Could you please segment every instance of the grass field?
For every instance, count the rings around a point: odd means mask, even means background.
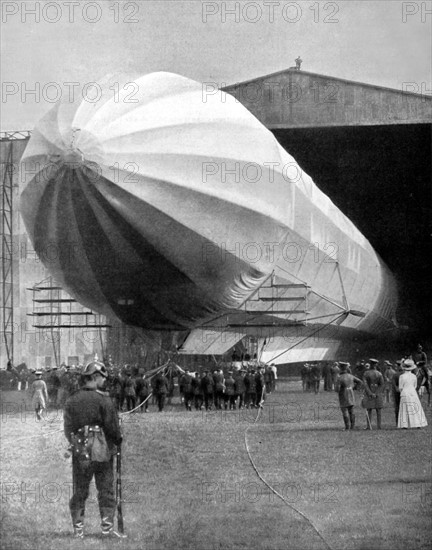
[[[431,409],[424,406],[429,425],[421,430],[395,430],[392,404],[384,406],[382,431],[364,431],[365,421],[364,411],[357,405],[358,430],[344,432],[342,418],[335,393],[301,393],[299,382],[280,382],[277,392],[269,395],[259,420],[254,423],[258,411],[185,412],[176,399],[162,414],[151,405],[149,413],[127,415],[122,425],[125,438],[123,455],[124,511],[127,540],[103,542],[99,534],[98,510],[93,489],[86,511],[86,539],[81,541],[72,540],[68,504],[71,481],[71,462],[63,457],[66,448],[61,413],[50,412],[43,422],[36,423],[30,410],[21,405],[22,393],[3,393],[1,461],[2,501],[1,549],[47,550],[76,548],[101,549],[113,547],[128,550],[172,550],[176,549],[207,550],[265,549],[270,550],[356,549],[429,550],[432,546],[432,446]],[[259,478],[249,459],[245,443],[245,431],[249,451],[261,476],[284,497],[285,501],[273,494]]]

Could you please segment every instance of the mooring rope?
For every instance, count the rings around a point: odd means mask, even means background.
[[[284,496],[275,489],[267,482],[259,471],[251,455],[247,439],[247,434],[250,428],[254,426],[258,421],[261,415],[263,409],[264,397],[264,387],[263,389],[262,396],[259,409],[256,417],[254,422],[247,427],[244,433],[244,441],[247,453],[252,466],[255,472],[261,481],[278,497],[289,507],[296,512],[305,519],[322,540],[328,549],[333,550],[329,543],[326,540],[311,520],[302,512],[286,500]]]
[[[145,400],[144,400],[138,405],[133,409],[129,411],[121,412],[119,414],[121,417],[131,413],[135,411],[147,402],[149,398],[153,395],[152,391]]]

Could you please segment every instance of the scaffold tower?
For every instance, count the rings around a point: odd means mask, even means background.
[[[1,340],[6,349],[6,354],[8,361],[13,361],[14,351],[14,275],[13,264],[14,210],[13,198],[14,188],[18,184],[14,182],[13,142],[17,140],[28,140],[30,136],[30,131],[17,131],[15,132],[2,132],[0,135],[0,142],[9,142],[3,146],[8,148],[2,156],[1,168],[0,213],[0,233],[1,287],[1,326],[2,336]]]
[[[112,326],[104,322],[105,317],[90,310],[80,304],[68,294],[56,282],[51,275],[29,289],[33,294],[33,312],[27,315],[34,317],[35,321],[33,327],[49,334],[53,347],[55,365],[60,368],[61,360],[61,333],[63,329],[93,329],[98,331],[99,335],[102,356],[105,356],[105,351],[104,338],[102,332]]]

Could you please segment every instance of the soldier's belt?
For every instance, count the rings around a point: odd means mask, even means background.
[[[102,432],[102,428],[98,425],[85,425],[74,432],[75,435],[87,437],[89,433],[97,433]]]

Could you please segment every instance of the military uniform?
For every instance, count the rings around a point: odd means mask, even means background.
[[[235,398],[236,400],[235,391],[235,380],[230,372],[228,376],[225,380],[225,384],[224,405],[226,410],[229,406],[229,410],[236,409]]]
[[[377,428],[381,430],[381,410],[383,407],[383,400],[384,382],[383,375],[371,365],[371,368],[364,373],[363,381],[365,388],[365,396],[362,402],[362,406],[367,409],[369,421],[371,421],[372,410],[375,409],[377,413]],[[378,362],[375,360],[369,360],[375,366]],[[370,429],[370,424],[366,427]]]
[[[73,493],[70,503],[70,508],[75,534],[82,537],[85,511],[85,503],[89,493],[89,486],[94,475],[97,490],[102,530],[103,535],[110,534],[113,530],[115,509],[116,505],[113,488],[114,477],[113,472],[113,456],[115,452],[115,446],[120,444],[122,440],[116,409],[110,397],[103,392],[95,389],[84,387],[67,399],[64,409],[64,429],[65,435],[73,448]],[[82,452],[81,444],[87,440],[94,440],[98,436],[105,436],[107,449],[104,455],[96,455],[94,444],[90,453]]]
[[[301,374],[302,386],[303,391],[309,390],[309,381],[310,367],[308,363],[306,363],[302,366],[301,370]]]
[[[139,403],[141,403],[140,411],[142,412],[144,409],[146,413],[148,410],[148,397],[150,393],[150,386],[148,380],[144,377],[140,377],[136,379],[136,391]]]
[[[236,376],[235,381],[235,398],[239,397],[239,409],[243,408],[245,401],[245,394],[246,390],[245,381],[244,371],[240,371]]]
[[[358,378],[347,372],[347,368],[345,365],[336,383],[335,391],[337,391],[339,399],[339,405],[341,409],[346,430],[354,429],[355,425],[355,420],[354,407],[355,403],[354,390],[354,385],[356,381],[361,382]]]
[[[221,369],[220,369],[213,374],[214,388],[214,403],[216,409],[222,409],[222,403],[224,400],[225,383],[223,373]]]
[[[164,408],[166,396],[168,392],[168,381],[161,371],[155,376],[153,389],[155,394],[159,412],[162,412]]]
[[[186,371],[182,378],[181,384],[182,386],[182,390],[184,398],[184,402],[186,410],[191,411],[192,409],[192,402],[194,395],[192,384],[193,379],[190,373]]]
[[[131,374],[128,374],[126,379],[124,383],[124,392],[125,394],[127,411],[131,411],[135,408],[136,400],[136,381],[132,378]]]
[[[195,408],[196,410],[200,410],[202,406],[203,402],[203,392],[201,384],[202,379],[201,375],[197,372],[191,383],[193,396],[194,396],[194,402]]]
[[[313,387],[315,394],[319,393],[320,382],[321,376],[321,369],[319,365],[317,364],[313,364],[311,368],[310,376],[311,376],[312,387]]]
[[[250,405],[253,407],[255,406],[256,398],[256,386],[255,375],[254,371],[250,371],[245,377],[244,381],[246,389],[245,404],[248,409]]]
[[[212,408],[212,404],[214,391],[214,382],[212,377],[206,370],[202,379],[201,380],[201,386],[204,398],[205,409],[208,410]]]

